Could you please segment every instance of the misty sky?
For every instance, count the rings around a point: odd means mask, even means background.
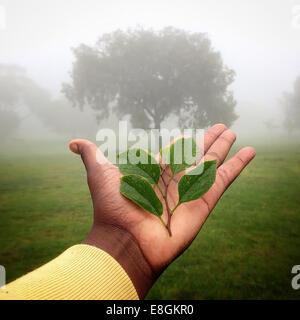
[[[42,86],[51,90],[53,94],[58,94],[62,82],[68,80],[68,73],[71,69],[73,58],[70,48],[82,43],[93,45],[101,34],[112,31],[118,28],[125,29],[139,25],[159,29],[169,25],[187,30],[207,33],[215,49],[221,52],[225,64],[236,71],[236,80],[232,86],[236,99],[256,108],[261,108],[272,117],[276,118],[279,108],[278,100],[284,91],[292,89],[293,82],[300,73],[300,18],[298,28],[293,21],[298,21],[293,14],[300,5],[300,1],[280,0],[218,0],[193,0],[151,1],[131,0],[123,1],[111,0],[107,1],[91,0],[0,0],[0,4],[6,9],[6,29],[0,31],[0,63],[15,63],[25,67],[29,75]]]

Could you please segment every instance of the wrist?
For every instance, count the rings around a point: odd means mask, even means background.
[[[83,243],[97,247],[112,256],[123,268],[131,280],[137,292],[140,299],[144,298],[158,276],[153,270],[151,266],[143,254],[134,236],[128,231],[117,226],[103,223],[98,223],[93,225],[91,231]]]

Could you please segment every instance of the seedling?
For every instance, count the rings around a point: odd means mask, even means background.
[[[130,149],[118,155],[118,167],[123,175],[121,178],[120,191],[124,196],[152,214],[158,217],[161,222],[171,236],[172,234],[170,226],[171,218],[175,211],[182,203],[192,201],[197,199],[204,195],[210,188],[214,182],[216,177],[216,160],[197,163],[197,159],[199,154],[199,149],[193,138],[180,138],[170,145],[165,147],[160,150],[160,159],[159,163],[150,152],[142,149]],[[168,188],[172,180],[175,184],[174,176],[190,167],[194,167],[184,174],[178,182],[178,203],[171,209],[168,202]],[[162,219],[163,209],[162,201],[164,201],[167,212],[167,223]],[[162,202],[154,189],[156,188],[161,195]]]

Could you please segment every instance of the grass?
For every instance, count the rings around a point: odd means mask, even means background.
[[[284,146],[265,145],[258,148],[256,158],[230,188],[213,212],[190,248],[166,270],[148,294],[148,299],[300,299],[300,291],[293,290],[291,286],[291,270],[293,266],[300,263],[300,153],[299,144]],[[8,282],[45,263],[70,246],[83,240],[92,223],[92,208],[84,170],[79,157],[67,152],[67,145],[48,145],[38,146],[24,145],[16,150],[2,150],[0,158],[0,264],[6,267]]]

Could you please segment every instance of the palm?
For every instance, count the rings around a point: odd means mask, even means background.
[[[95,223],[103,223],[115,226],[130,233],[136,239],[142,252],[154,270],[160,270],[175,258],[191,243],[220,197],[228,186],[254,156],[256,152],[251,148],[244,148],[231,159],[221,166],[235,139],[235,135],[223,125],[216,125],[205,133],[205,159],[217,158],[219,167],[216,180],[211,189],[200,199],[180,205],[172,217],[171,226],[173,237],[169,236],[167,231],[156,216],[152,215],[121,195],[120,190],[120,180],[121,174],[118,168],[110,163],[100,164],[96,161],[95,152],[99,153],[97,147],[91,143],[84,140],[75,140],[70,143],[84,144],[86,152],[79,151],[82,155],[88,174],[88,181],[94,205]],[[177,176],[168,187],[168,203],[171,209],[178,201],[177,186]],[[167,222],[167,211],[164,207],[163,219]],[[167,181],[169,177],[166,171],[161,178]],[[164,184],[160,181],[162,189]]]
[[[182,230],[185,220],[186,215],[189,209],[185,204],[179,207],[173,217],[172,226],[173,236],[169,237],[167,230],[162,225],[157,217],[147,212],[143,209],[124,197],[120,192],[120,177],[122,176],[118,168],[112,164],[108,164],[106,169],[100,177],[96,174],[89,178],[89,184],[92,196],[95,212],[95,221],[99,223],[117,224],[119,228],[125,229],[133,235],[137,240],[143,253],[154,269],[158,269],[170,262],[175,257],[186,242],[190,242],[191,236],[186,237],[191,226],[185,224],[185,230]],[[175,181],[169,185],[168,194],[169,202],[170,206],[174,206],[176,202],[177,192],[177,185]],[[164,206],[163,220],[167,221],[167,212]],[[167,173],[161,178],[167,179]],[[196,206],[193,206],[193,211],[197,210]],[[156,194],[161,197],[159,193]]]

